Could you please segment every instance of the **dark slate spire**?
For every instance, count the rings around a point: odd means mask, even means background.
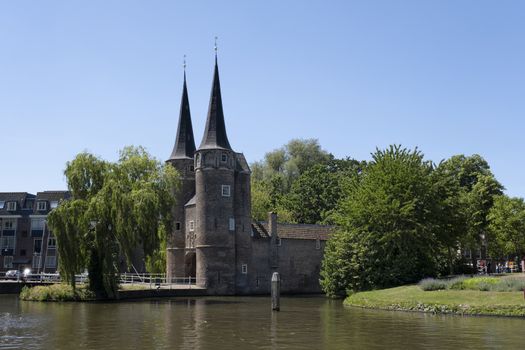
[[[193,133],[190,110],[187,90],[186,81],[186,72],[184,72],[184,79],[183,88],[180,111],[179,120],[175,144],[169,160],[193,158],[196,148]]]
[[[227,137],[224,118],[221,95],[218,66],[217,61],[217,53],[215,56],[215,62],[214,75],[210,100],[208,113],[204,135],[199,149],[214,149],[219,148],[232,150]]]

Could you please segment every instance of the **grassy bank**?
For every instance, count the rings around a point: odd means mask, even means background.
[[[392,310],[413,311],[437,313],[445,313],[465,315],[486,315],[509,316],[525,316],[525,300],[522,292],[504,292],[469,290],[443,290],[425,291],[415,285],[380,290],[356,293],[346,298],[345,305],[369,308]]]
[[[70,285],[61,283],[59,284],[54,284],[47,286],[24,287],[20,294],[20,299],[30,301],[86,301],[95,300],[94,294],[86,289],[84,286],[77,287],[74,292]]]

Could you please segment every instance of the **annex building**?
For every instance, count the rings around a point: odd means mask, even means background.
[[[53,273],[57,272],[58,257],[56,240],[49,228],[46,221],[48,213],[59,205],[60,201],[68,199],[70,196],[68,191],[42,191],[35,195],[27,192],[6,192],[0,193],[0,270],[2,275],[8,270],[15,269],[21,271],[29,267],[34,274],[42,272]]]
[[[228,140],[222,103],[218,64],[215,56],[214,73],[205,130],[199,148],[195,145],[185,73],[176,139],[171,155],[166,162],[174,166],[181,175],[181,187],[176,196],[176,204],[173,210],[174,221],[173,230],[168,238],[167,257],[167,278],[195,277],[198,285],[206,287],[210,295],[255,294],[265,294],[270,292],[270,279],[274,270],[281,274],[281,290],[286,293],[320,293],[319,276],[325,243],[334,227],[318,225],[280,224],[275,213],[270,213],[267,222],[252,221],[251,213],[250,168],[244,155],[235,151]]]

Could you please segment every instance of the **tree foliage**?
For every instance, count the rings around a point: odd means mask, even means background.
[[[502,195],[495,198],[494,203],[488,214],[490,238],[489,247],[493,256],[514,255],[522,256],[525,251],[525,201],[521,198],[512,198],[505,195]]]
[[[422,277],[433,273],[436,267],[435,248],[440,238],[434,234],[436,204],[433,185],[431,180],[432,164],[424,160],[422,154],[417,150],[411,151],[395,145],[386,150],[378,150],[372,155],[373,161],[368,165],[359,182],[354,184],[354,190],[342,201],[336,221],[340,229],[329,242],[326,248],[322,271],[322,286],[327,293],[333,295],[345,294],[349,290],[358,290],[385,287],[418,281]]]
[[[115,298],[118,294],[118,266],[120,257],[124,255],[129,265],[132,255],[141,249],[150,268],[156,265],[150,260],[162,258],[165,246],[166,234],[171,228],[171,208],[173,204],[173,193],[178,187],[177,173],[173,167],[161,164],[150,156],[143,148],[127,147],[121,151],[119,160],[114,163],[104,161],[88,153],[81,153],[72,161],[67,163],[65,174],[73,200],[62,205],[51,213],[49,223],[56,236],[60,252],[61,273],[74,285],[74,274],[87,267],[89,274],[90,288],[100,296]]]

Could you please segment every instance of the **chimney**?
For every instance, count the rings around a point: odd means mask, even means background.
[[[270,235],[272,243],[276,243],[275,242],[277,235],[277,213],[275,212],[269,212],[268,217],[268,232]]]

